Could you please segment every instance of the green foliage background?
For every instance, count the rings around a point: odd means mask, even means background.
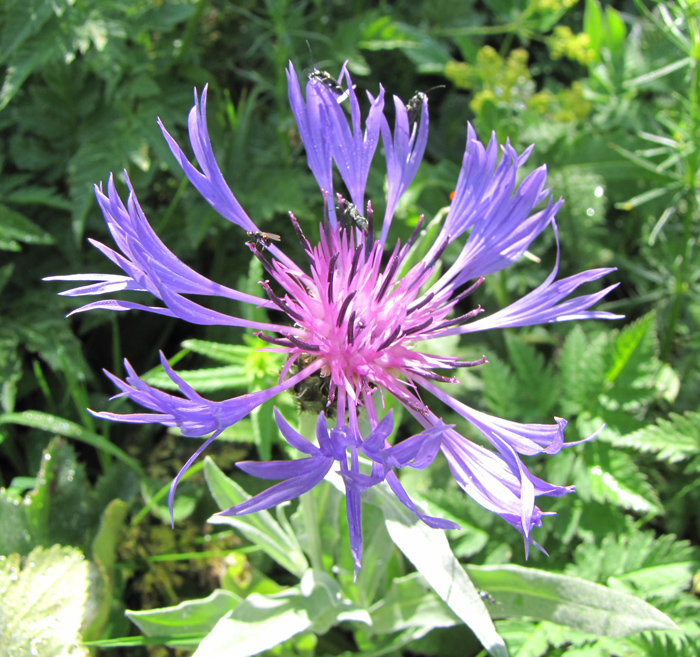
[[[198,636],[250,594],[271,595],[290,588],[303,571],[268,554],[248,534],[204,523],[217,508],[197,465],[179,490],[172,532],[164,499],[167,484],[193,449],[192,442],[157,427],[117,426],[94,420],[85,409],[126,410],[100,369],[122,374],[124,356],[155,385],[168,385],[157,365],[160,348],[204,395],[229,395],[268,386],[281,365],[253,339],[229,328],[189,326],[153,315],[96,312],[64,319],[76,302],[57,296],[58,285],[40,282],[43,276],[113,270],[86,238],[111,242],[92,190],[113,171],[122,192],[125,167],[152,226],[170,249],[194,269],[222,283],[257,293],[260,274],[250,259],[240,229],[220,219],[187,182],[161,136],[156,116],[183,145],[193,88],[209,84],[209,125],[218,161],[236,197],[261,227],[285,235],[290,209],[312,234],[323,210],[286,99],[285,65],[336,72],[345,60],[359,89],[376,90],[379,83],[403,99],[430,88],[431,131],[425,163],[399,209],[396,234],[404,240],[421,213],[432,219],[448,202],[458,174],[469,119],[483,141],[494,131],[520,149],[536,144],[528,168],[547,163],[553,193],[567,200],[558,217],[562,277],[592,267],[617,266],[618,287],[600,307],[627,315],[623,322],[551,325],[435,344],[435,350],[491,361],[464,377],[463,400],[496,415],[523,422],[549,422],[554,415],[568,418],[570,441],[607,426],[596,440],[527,466],[551,482],[576,484],[577,494],[548,502],[549,517],[537,537],[550,555],[532,554],[528,567],[583,578],[641,598],[667,614],[682,630],[603,637],[490,609],[512,655],[697,655],[699,627],[700,390],[699,263],[700,7],[696,1],[602,3],[598,0],[250,1],[196,0],[0,0],[0,432],[0,569],[8,578],[26,564],[70,559],[69,585],[88,592],[74,603],[83,623],[63,636],[27,636],[41,655],[85,654],[81,641],[102,641],[95,653],[161,656],[200,640],[166,641],[176,631],[138,613],[200,597]],[[355,618],[336,623],[319,620],[272,650],[275,655],[396,654],[477,655],[482,649],[469,630],[442,618],[426,636],[401,634],[387,619],[397,600],[432,595],[394,550],[369,590],[338,577],[340,588],[358,608],[371,609],[382,632],[371,633]],[[437,464],[402,480],[438,514],[456,519],[464,529],[449,536],[454,555],[470,567],[526,564],[518,534],[449,485],[446,466]],[[228,431],[209,452],[221,470],[231,473],[236,460],[283,455],[268,404]],[[556,256],[550,233],[533,244],[535,257],[487,279],[477,300],[488,310],[500,308],[543,281]],[[349,568],[348,554],[326,535],[320,569]],[[378,529],[364,567],[393,545]],[[336,502],[318,516],[342,535]],[[383,181],[379,167],[370,177],[369,196],[381,198]],[[8,608],[0,608],[0,629],[19,622]],[[234,479],[253,495],[261,484],[237,474]],[[444,410],[443,416],[476,441],[470,427]],[[289,418],[296,412],[292,397],[276,402]],[[22,569],[22,588],[45,573]],[[300,553],[307,548],[299,520],[288,535],[302,535]],[[210,464],[206,479],[212,489],[219,476]],[[185,633],[181,615],[168,620]]]

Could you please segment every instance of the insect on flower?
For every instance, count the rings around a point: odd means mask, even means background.
[[[437,85],[427,90],[426,92],[416,91],[415,95],[405,104],[409,125],[414,123],[420,116],[420,114],[424,106],[427,107],[428,98],[427,94],[431,91],[444,87],[444,85]]]
[[[255,239],[255,242],[258,247],[261,243],[264,247],[269,247],[272,241],[281,241],[281,237],[277,234],[258,231],[247,231],[247,237]]]
[[[326,71],[324,71],[314,68],[312,72],[309,75],[309,79],[315,81],[319,82],[329,90],[333,92],[337,97],[337,102],[340,104],[349,97],[348,92],[344,90],[340,83]]]
[[[407,115],[409,124],[414,123],[419,116],[424,105],[427,105],[427,95],[423,92],[418,92],[407,102],[406,107]]]
[[[360,213],[355,205],[345,199],[341,199],[341,206],[345,217],[350,223],[349,225],[355,224],[363,232],[368,230],[369,226],[368,220],[363,216]]]
[[[263,492],[220,514],[234,516],[269,508],[314,488],[333,468],[345,486],[350,543],[357,573],[362,558],[361,493],[384,480],[402,503],[432,528],[456,528],[453,522],[424,514],[403,489],[395,470],[406,467],[425,468],[441,453],[459,486],[479,504],[502,517],[523,535],[526,551],[536,543],[532,534],[547,514],[536,505],[537,497],[569,494],[573,487],[551,484],[531,474],[520,457],[558,453],[564,445],[565,419],[555,418],[553,424],[525,424],[492,416],[468,406],[436,383],[458,384],[459,370],[488,363],[485,357],[468,360],[432,353],[428,341],[441,337],[570,320],[617,318],[609,312],[588,310],[615,286],[572,298],[577,287],[598,280],[613,269],[595,269],[557,280],[558,263],[538,287],[510,305],[485,316],[480,306],[461,314],[454,312],[460,302],[477,291],[485,277],[503,270],[522,257],[536,237],[549,227],[557,238],[555,215],[563,201],[551,199],[544,166],[532,170],[518,185],[516,176],[532,149],[519,154],[508,142],[500,148],[493,134],[485,146],[468,124],[465,154],[451,203],[434,243],[420,260],[411,261],[411,248],[421,234],[422,218],[406,243],[388,243],[396,206],[415,176],[427,144],[429,119],[427,95],[419,93],[407,105],[395,96],[393,129],[384,113],[385,91],[380,85],[377,96],[367,93],[369,108],[364,116],[346,67],[337,80],[321,70],[310,74],[304,95],[292,64],[287,70],[289,100],[324,207],[318,244],[310,243],[296,218],[290,212],[290,223],[306,258],[297,264],[278,247],[279,236],[261,231],[227,186],[213,153],[206,122],[207,87],[195,100],[187,125],[197,168],[161,123],[164,138],[191,183],[216,211],[253,239],[251,254],[260,259],[277,289],[262,281],[267,300],[213,282],[186,266],[161,242],[146,219],[129,180],[127,204],[120,199],[113,178],[96,188],[97,199],[120,253],[100,243],[93,242],[125,275],[88,274],[51,278],[89,283],[62,293],[71,296],[101,295],[119,291],[147,291],[163,303],[157,307],[115,299],[93,301],[74,311],[139,309],[196,323],[249,329],[287,358],[276,386],[222,401],[208,401],[181,379],[161,353],[162,366],[181,394],[172,394],[146,384],[126,362],[126,379],[108,374],[121,393],[148,411],[121,415],[104,410],[93,414],[107,420],[177,426],[185,436],[207,437],[172,482],[169,498],[171,509],[178,481],[198,456],[226,429],[281,392],[291,391],[317,414],[316,436],[301,436],[277,411],[275,416],[281,435],[304,456],[295,461],[237,464],[249,474],[280,481]],[[286,314],[284,322],[258,321],[216,312],[198,301],[205,296],[225,298]],[[385,156],[387,198],[373,200],[385,209],[377,234],[365,188],[380,138]],[[421,432],[392,446],[393,413],[380,410],[387,395],[395,398],[418,423]],[[436,399],[471,424],[491,448],[472,442],[430,409]],[[340,209],[334,205],[334,164],[344,184]],[[433,275],[447,246],[455,256],[437,277]],[[349,116],[338,101],[341,94],[349,98]],[[368,207],[366,219],[357,209]]]

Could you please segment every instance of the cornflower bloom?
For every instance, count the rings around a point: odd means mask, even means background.
[[[362,554],[360,495],[368,488],[385,480],[401,502],[432,528],[456,528],[454,523],[422,514],[408,496],[394,471],[400,467],[426,468],[441,450],[459,486],[483,507],[501,516],[524,536],[526,550],[535,543],[531,533],[545,514],[534,502],[539,495],[561,496],[574,488],[550,484],[530,474],[519,456],[556,453],[562,449],[566,421],[555,417],[555,424],[521,424],[479,412],[447,394],[436,382],[459,383],[456,377],[435,373],[487,363],[485,357],[471,362],[419,350],[422,341],[451,335],[577,319],[617,317],[607,312],[587,310],[612,289],[567,299],[581,284],[598,280],[612,269],[595,269],[556,281],[558,264],[542,284],[512,305],[477,320],[481,308],[453,317],[457,304],[475,291],[485,277],[517,261],[546,226],[556,231],[555,215],[563,201],[553,201],[546,185],[546,167],[538,167],[517,184],[517,176],[532,148],[519,155],[509,143],[499,148],[494,135],[485,147],[468,125],[466,149],[450,207],[436,240],[423,259],[408,267],[407,255],[420,233],[422,219],[405,245],[397,242],[386,262],[382,258],[397,204],[413,179],[425,151],[429,124],[427,95],[418,93],[407,105],[395,96],[393,130],[384,113],[385,93],[381,85],[377,97],[368,93],[369,110],[364,120],[350,75],[343,66],[338,82],[318,71],[308,77],[305,98],[291,62],[287,71],[289,99],[311,170],[325,202],[319,244],[311,245],[292,213],[289,220],[307,258],[303,266],[294,262],[277,246],[278,236],[263,233],[232,195],[214,158],[206,123],[207,87],[195,101],[187,127],[198,168],[192,163],[161,123],[165,139],[190,182],[217,212],[249,234],[248,246],[275,284],[263,280],[264,300],[212,282],[183,264],[157,237],[143,213],[127,175],[129,195],[125,206],[110,176],[106,189],[96,187],[97,199],[121,254],[98,242],[92,244],[124,271],[124,275],[77,275],[52,278],[91,282],[62,293],[69,296],[101,295],[119,291],[148,291],[163,303],[155,307],[113,299],[91,302],[74,311],[139,309],[202,324],[249,328],[287,357],[276,386],[217,403],[203,398],[175,373],[161,353],[162,366],[182,395],[173,395],[145,384],[126,361],[127,379],[108,374],[121,393],[150,411],[135,414],[93,413],[97,417],[122,422],[163,424],[194,438],[211,434],[189,459],[171,485],[169,504],[184,472],[216,437],[259,405],[311,377],[321,377],[327,386],[327,403],[336,413],[319,413],[315,443],[295,431],[277,411],[276,420],[282,436],[305,457],[287,462],[239,463],[239,467],[257,477],[283,480],[246,502],[221,512],[233,516],[268,508],[313,489],[335,465],[345,485],[351,549],[357,570]],[[264,323],[218,313],[189,299],[187,295],[217,296],[284,312],[290,323]],[[373,207],[364,195],[369,169],[381,138],[386,161],[387,193],[381,230],[375,230]],[[376,392],[396,398],[420,424],[422,432],[392,447],[388,440],[393,430],[393,414],[378,417]],[[426,391],[471,423],[495,449],[475,444],[444,423],[422,399]],[[455,261],[430,282],[444,248],[467,235]],[[334,164],[344,185],[344,194],[334,195]],[[370,432],[363,436],[358,418],[363,408]],[[371,469],[360,472],[360,457],[370,462]]]

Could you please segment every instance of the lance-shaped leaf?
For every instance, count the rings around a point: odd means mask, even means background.
[[[623,636],[647,630],[670,630],[679,629],[672,620],[652,606],[638,598],[589,581],[577,578],[514,565],[469,567],[469,574],[479,588],[490,596],[490,609],[493,614],[500,617],[508,616],[527,617],[549,621],[601,636]]]
[[[507,657],[508,653],[505,644],[497,632],[482,598],[462,566],[452,552],[443,531],[432,529],[423,523],[386,490],[386,485],[382,484],[373,488],[377,493],[378,502],[384,514],[387,528],[393,541],[412,563],[437,594],[450,608],[474,633],[489,653],[497,657]]]
[[[247,538],[257,545],[280,565],[299,577],[307,570],[308,564],[296,537],[285,532],[268,511],[260,511],[251,515],[236,517],[216,515],[209,520],[212,524],[227,524],[236,528]],[[206,458],[204,468],[206,481],[214,498],[221,509],[226,509],[250,499],[249,495],[218,468],[211,459]]]

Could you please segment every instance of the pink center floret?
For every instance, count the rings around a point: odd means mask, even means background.
[[[367,242],[365,231],[327,223],[321,230],[321,240],[315,248],[310,247],[293,216],[292,221],[309,260],[310,275],[276,260],[269,262],[265,259],[260,240],[249,245],[286,294],[279,298],[265,281],[263,286],[274,303],[290,316],[296,326],[280,338],[261,337],[281,347],[290,357],[283,371],[288,372],[293,362],[303,354],[318,360],[321,377],[329,377],[329,405],[337,399],[344,409],[346,395],[356,403],[380,386],[416,410],[424,412],[425,406],[404,384],[415,374],[445,380],[432,373],[432,369],[454,367],[459,359],[438,357],[414,351],[412,347],[417,341],[431,338],[445,326],[445,320],[456,302],[447,295],[420,294],[421,289],[433,272],[433,264],[420,261],[400,277],[399,268],[420,228],[403,248],[398,242],[386,265],[382,266],[382,245],[379,241]],[[481,312],[478,307],[469,317]]]

